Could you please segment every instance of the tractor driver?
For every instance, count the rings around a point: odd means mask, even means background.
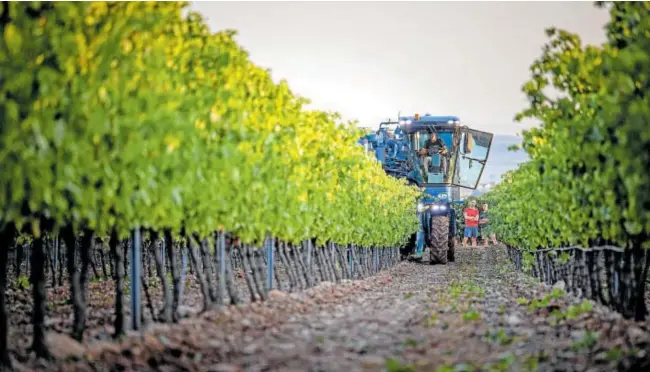
[[[442,173],[446,176],[447,164],[447,157],[448,151],[444,142],[441,138],[439,138],[436,132],[432,130],[430,133],[430,138],[425,142],[424,146],[420,151],[420,156],[423,156],[424,158],[423,164],[425,169],[425,174],[428,178],[429,170],[429,165],[430,165],[432,156],[437,153],[440,154],[441,168]]]

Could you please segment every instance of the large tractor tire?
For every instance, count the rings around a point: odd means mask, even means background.
[[[430,252],[429,264],[447,264],[448,260],[449,242],[449,218],[446,214],[442,216],[431,216],[430,221],[430,230],[427,238],[427,242]]]
[[[400,249],[401,259],[404,260],[408,258],[409,256],[415,252],[417,239],[417,233],[414,233],[409,239],[405,246]]]

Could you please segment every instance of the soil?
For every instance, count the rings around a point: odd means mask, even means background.
[[[44,361],[16,351],[28,346],[30,302],[28,292],[10,291],[10,341],[17,370],[80,371],[383,371],[468,371],[472,370],[521,371],[587,371],[642,370],[650,367],[650,328],[648,324],[623,319],[619,314],[590,301],[579,299],[559,288],[546,286],[512,268],[502,247],[457,248],[457,262],[444,265],[403,262],[368,279],[334,283],[322,282],[310,289],[295,294],[272,290],[267,301],[223,307],[181,320],[178,324],[151,324],[145,332],[129,334],[117,344],[110,340],[113,299],[112,281],[91,283],[88,340],[82,345],[68,337],[72,314],[61,289],[49,289],[48,338],[56,360]],[[196,284],[187,284],[184,304],[188,312],[196,312],[201,303],[200,292]]]

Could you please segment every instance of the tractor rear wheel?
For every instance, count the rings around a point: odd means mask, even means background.
[[[441,216],[431,216],[430,229],[429,235],[427,238],[427,244],[429,247],[430,253],[429,264],[447,264],[448,260],[449,240],[449,218],[446,214]]]

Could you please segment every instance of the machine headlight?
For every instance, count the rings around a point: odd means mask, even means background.
[[[419,202],[416,207],[417,212],[420,213],[421,213],[427,210],[428,208],[428,206],[423,203]]]
[[[407,122],[403,120],[402,120],[398,122],[400,123],[398,124],[403,125],[407,123]]]
[[[410,120],[406,120],[405,124],[408,125],[409,125],[413,122]]]
[[[440,209],[440,206],[438,205],[433,205],[432,208],[432,210],[437,211],[441,210]]]
[[[441,205],[440,208],[441,211],[445,211],[447,208],[445,205]]]

